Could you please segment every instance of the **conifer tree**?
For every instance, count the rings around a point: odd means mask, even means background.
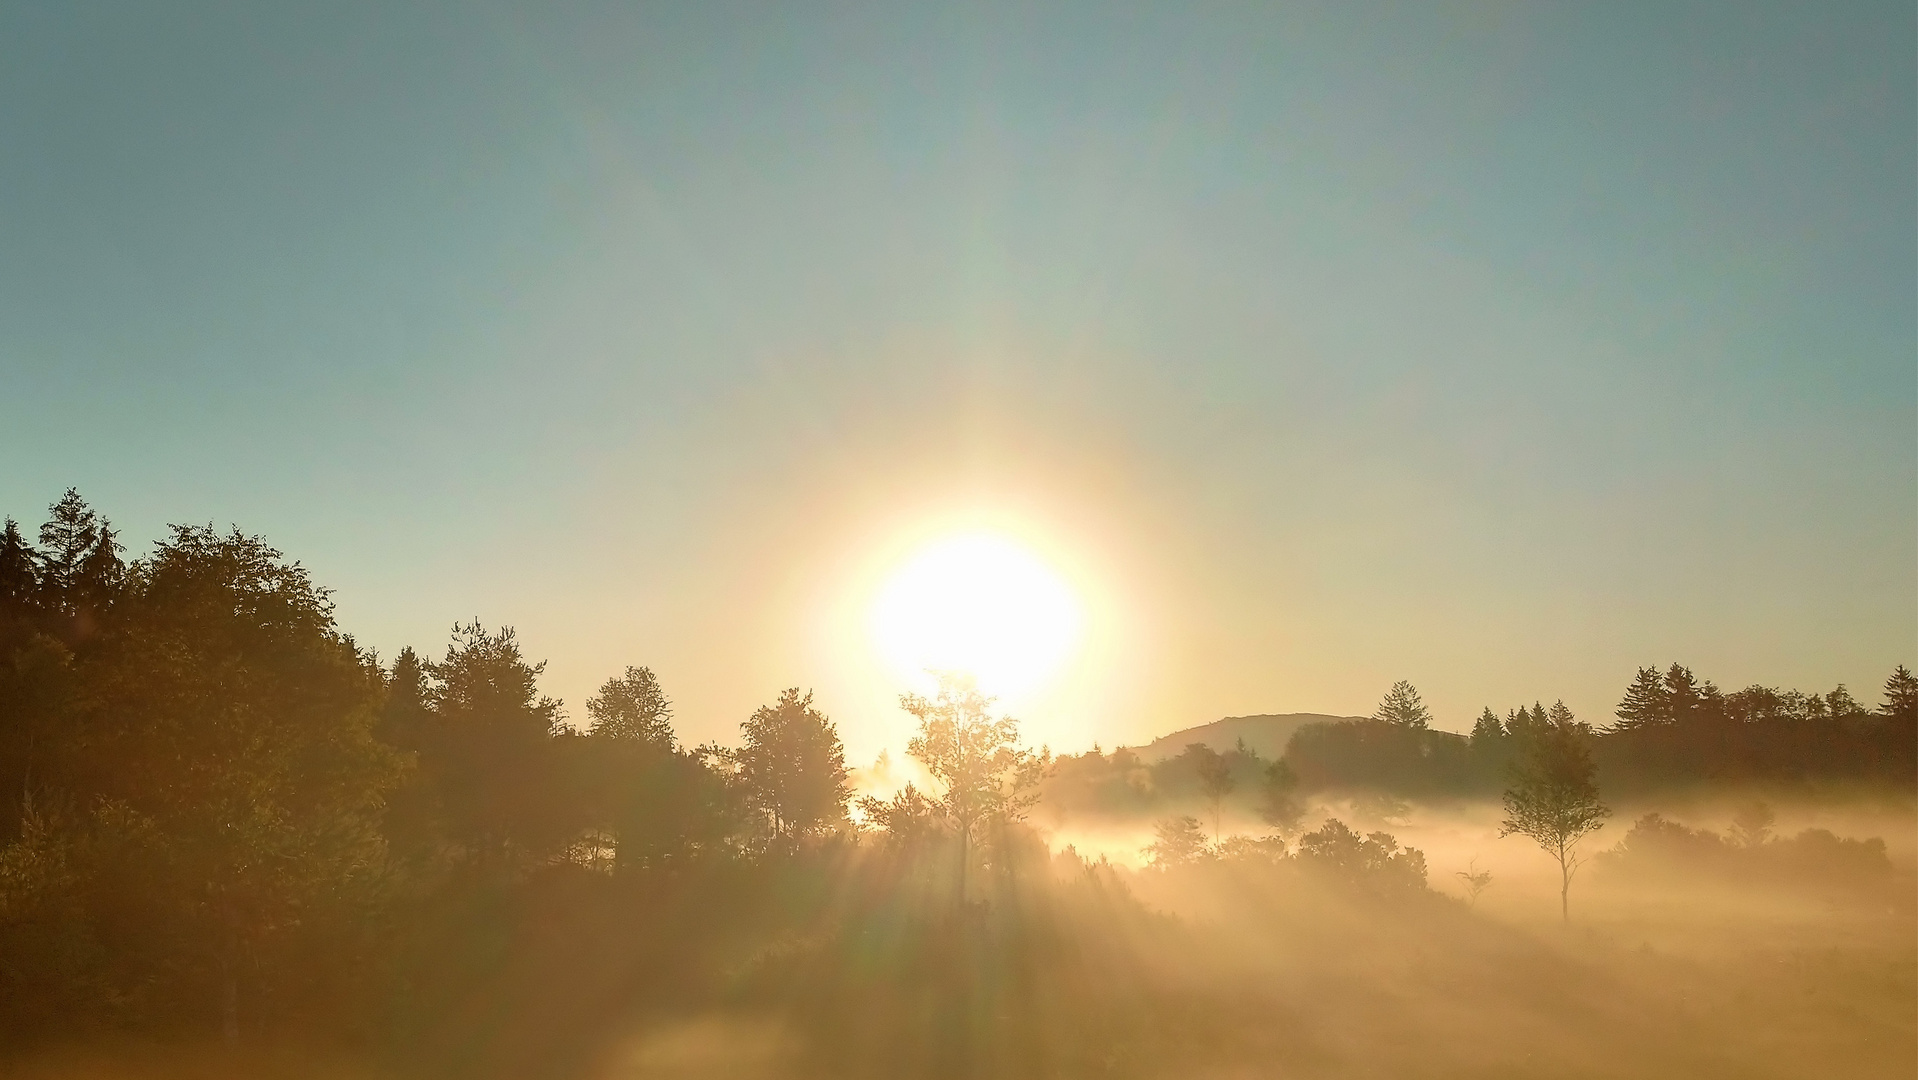
[[[1505,728],[1495,713],[1487,705],[1475,722],[1470,737],[1471,745],[1478,750],[1486,750],[1498,744],[1506,735]]]
[[[1672,718],[1671,698],[1664,681],[1657,669],[1652,667],[1640,667],[1616,710],[1619,721],[1611,730],[1624,731],[1670,722]]]
[[[35,553],[22,536],[16,521],[9,516],[0,529],[0,605],[14,606],[23,605],[31,601],[37,582]]]
[[[1417,691],[1409,681],[1401,680],[1392,685],[1373,718],[1379,721],[1401,727],[1424,729],[1428,727],[1431,717],[1429,711],[1423,704]]]
[[[100,546],[101,520],[74,488],[69,488],[60,499],[49,507],[49,519],[40,527],[38,560],[41,568],[39,586],[52,607],[70,611],[74,590],[81,580],[83,562]]]
[[[1704,689],[1691,671],[1679,664],[1673,663],[1664,676],[1664,696],[1665,706],[1673,722],[1684,723],[1698,719],[1706,696]]]
[[[119,555],[123,548],[117,541],[116,533],[105,518],[99,518],[95,543],[80,562],[70,589],[71,605],[77,609],[104,610],[114,602],[126,582],[127,570]]]
[[[1908,725],[1918,724],[1918,677],[1900,663],[1885,684],[1885,699],[1879,710],[1881,714]]]

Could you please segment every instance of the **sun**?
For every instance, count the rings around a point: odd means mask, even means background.
[[[984,692],[1013,700],[1037,691],[1078,650],[1084,617],[1079,597],[1063,577],[1032,552],[1007,536],[989,532],[969,532],[942,538],[918,550],[892,573],[874,599],[870,620],[873,644],[896,676],[912,684],[921,683],[928,671],[961,671],[975,676]]]

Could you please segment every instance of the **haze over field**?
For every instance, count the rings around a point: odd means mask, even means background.
[[[1904,3],[963,3],[0,4],[0,1080],[1276,1077],[1909,1078],[1918,1059],[1918,315],[1918,7]]]

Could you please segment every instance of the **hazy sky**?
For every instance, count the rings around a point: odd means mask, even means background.
[[[717,5],[0,4],[0,509],[32,524],[73,484],[144,547],[171,520],[230,522],[267,536],[335,588],[343,625],[387,656],[406,643],[439,652],[455,619],[513,624],[577,719],[590,688],[629,662],[659,671],[690,741],[721,738],[784,685],[814,686],[860,759],[904,732],[852,624],[885,565],[944,529],[990,525],[1051,559],[1086,596],[1097,648],[1027,714],[1036,739],[1113,745],[1234,712],[1368,712],[1394,678],[1415,681],[1446,726],[1542,697],[1604,722],[1636,665],[1682,660],[1722,684],[1849,685],[1870,701],[1893,663],[1918,661],[1918,32],[1911,3],[1717,4]]]

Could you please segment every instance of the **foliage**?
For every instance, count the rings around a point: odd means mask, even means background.
[[[650,668],[628,666],[621,676],[609,679],[586,701],[591,733],[596,737],[639,741],[665,751],[675,750],[671,704]]]
[[[963,897],[970,850],[984,824],[996,821],[1018,821],[1039,797],[1038,786],[1052,765],[1049,751],[1032,752],[1020,745],[1016,720],[991,714],[992,699],[979,691],[975,681],[968,676],[941,674],[936,696],[902,695],[901,707],[918,721],[919,727],[908,743],[908,751],[943,788],[934,800],[959,846],[959,893]]]
[[[1195,769],[1203,792],[1211,808],[1215,836],[1223,835],[1220,821],[1222,800],[1236,788],[1231,762],[1203,743],[1192,743],[1187,748],[1187,753],[1195,758]],[[1246,753],[1242,740],[1239,745],[1239,753]]]
[[[1156,841],[1145,850],[1152,865],[1161,869],[1187,865],[1209,856],[1212,850],[1199,820],[1188,815],[1163,820],[1155,826]]]
[[[742,747],[729,755],[750,805],[766,816],[775,842],[789,841],[844,825],[850,796],[843,749],[831,721],[814,707],[812,694],[793,688],[783,691],[776,704],[760,707],[742,726]]]
[[[1404,728],[1423,729],[1429,727],[1431,714],[1422,702],[1420,695],[1410,682],[1401,679],[1391,687],[1372,718],[1382,723]]]
[[[1580,864],[1579,843],[1587,835],[1599,829],[1610,811],[1600,800],[1594,777],[1596,771],[1587,746],[1590,728],[1576,721],[1570,711],[1559,701],[1542,722],[1531,718],[1514,734],[1520,743],[1520,755],[1513,769],[1513,784],[1504,795],[1506,817],[1501,826],[1501,835],[1520,834],[1535,840],[1559,865],[1561,872],[1562,916],[1569,921],[1569,885]]]
[[[1653,812],[1640,817],[1617,845],[1597,857],[1604,874],[1628,879],[1680,881],[1716,880],[1730,886],[1763,885],[1767,887],[1882,897],[1892,883],[1892,868],[1883,839],[1843,839],[1825,829],[1809,828],[1789,838],[1752,838],[1752,833],[1735,825],[1731,836],[1689,827]]]
[[[1392,835],[1382,832],[1375,832],[1362,837],[1338,820],[1329,818],[1322,827],[1301,837],[1296,857],[1306,869],[1347,886],[1385,892],[1425,889],[1427,872],[1425,856],[1416,849],[1401,847]]]

